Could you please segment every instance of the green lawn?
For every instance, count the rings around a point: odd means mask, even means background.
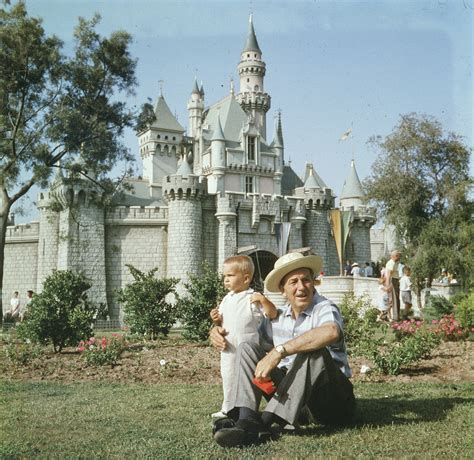
[[[339,430],[332,430],[317,426],[306,427],[300,435],[287,435],[261,446],[244,449],[221,449],[212,440],[209,414],[220,406],[220,386],[188,385],[164,385],[80,383],[76,384],[11,382],[1,381],[0,389],[0,458],[261,458],[355,457],[364,458],[388,457],[421,458],[471,458],[474,446],[472,441],[474,384],[425,384],[361,383],[357,385],[358,411],[355,426]]]

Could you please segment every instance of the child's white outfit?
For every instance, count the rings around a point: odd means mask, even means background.
[[[224,398],[222,406],[222,412],[226,413],[233,407],[230,407],[230,397],[231,383],[235,379],[234,374],[236,351],[239,344],[245,341],[257,343],[259,342],[258,328],[264,316],[262,310],[255,305],[251,303],[250,298],[254,292],[253,288],[248,290],[235,293],[231,291],[225,296],[220,305],[218,310],[222,317],[222,326],[228,333],[225,337],[227,342],[227,346],[225,350],[221,352],[221,373],[223,384],[223,390]]]
[[[406,275],[404,275],[400,280],[400,290],[402,301],[406,304],[412,304],[411,289],[411,285],[412,285],[410,277]]]
[[[389,308],[389,295],[387,291],[385,291],[385,287],[384,284],[380,284],[379,287],[379,292],[380,290],[379,296],[378,309],[381,313],[385,313],[388,312]]]

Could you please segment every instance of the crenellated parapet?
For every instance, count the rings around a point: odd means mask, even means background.
[[[199,199],[205,195],[207,189],[206,179],[204,178],[193,175],[171,175],[163,178],[163,195],[166,199],[168,201],[187,199]]]
[[[271,97],[269,94],[261,92],[243,92],[245,93],[240,93],[235,97],[243,109],[247,112],[255,111],[268,112],[271,106]]]
[[[40,223],[36,221],[31,222],[23,224],[19,224],[12,226],[8,226],[6,230],[6,243],[25,242],[34,242],[38,241],[40,229]]]
[[[295,190],[295,195],[303,200],[305,205],[308,210],[315,209],[330,209],[334,208],[335,204],[335,198],[333,193],[331,189],[327,187],[306,189],[305,187],[300,187]]]
[[[168,221],[168,207],[142,206],[116,206],[107,210],[105,224],[121,225],[167,225]]]
[[[356,206],[341,206],[341,211],[353,211],[353,220],[355,225],[362,226],[369,228],[373,226],[377,220],[376,215],[376,208],[374,207],[363,205]]]

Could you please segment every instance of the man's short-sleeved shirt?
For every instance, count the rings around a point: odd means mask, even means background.
[[[327,347],[332,357],[341,370],[347,377],[351,377],[351,370],[348,363],[347,354],[343,336],[343,320],[338,308],[326,298],[316,293],[313,299],[312,304],[295,319],[292,316],[291,306],[288,304],[283,307],[278,309],[278,317],[273,320],[265,319],[262,323],[260,330],[264,342],[268,342],[273,344],[273,346],[283,345],[287,342],[309,331],[314,328],[321,326],[327,323],[336,323],[341,333],[341,339],[337,342]],[[281,360],[278,367],[290,367],[297,355],[289,355]]]
[[[399,263],[394,261],[395,260],[391,259],[386,263],[386,269],[390,271],[391,271],[391,277],[394,278],[399,279],[399,273],[398,269]]]

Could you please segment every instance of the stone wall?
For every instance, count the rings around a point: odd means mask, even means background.
[[[14,291],[19,291],[21,304],[25,301],[27,290],[36,290],[37,276],[38,245],[39,229],[39,222],[33,222],[31,223],[8,227],[6,235],[3,284],[2,303],[4,312],[10,309],[10,300]]]
[[[325,276],[322,281],[321,285],[317,287],[319,293],[327,297],[338,305],[343,299],[345,294],[352,291],[355,295],[359,296],[368,295],[375,307],[378,303],[379,296],[378,279],[374,278],[356,277],[354,278],[350,276],[346,277],[332,276]]]
[[[368,224],[356,220],[353,224],[350,236],[346,245],[346,258],[358,263],[363,267],[366,262],[372,262],[371,255],[370,229]]]
[[[167,253],[167,231],[164,225],[152,225],[148,226],[140,225],[127,225],[123,222],[106,225],[105,240],[107,299],[111,318],[116,319],[122,316],[119,305],[116,299],[116,291],[134,280],[126,264],[130,264],[142,271],[147,272],[158,266],[157,277],[166,277]]]

